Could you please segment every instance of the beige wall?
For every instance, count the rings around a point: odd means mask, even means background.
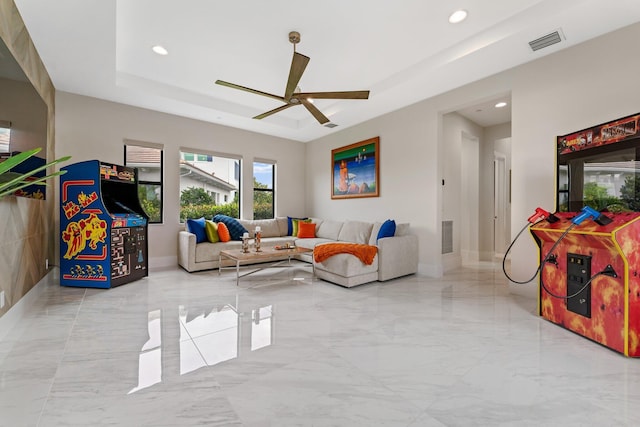
[[[301,143],[240,130],[144,109],[58,91],[56,95],[57,156],[72,155],[73,162],[95,159],[110,163],[123,164],[123,144],[126,139],[162,144],[164,148],[164,223],[149,225],[149,261],[151,267],[163,265],[177,265],[177,232],[183,228],[179,223],[179,151],[180,147],[224,154],[240,155],[243,161],[242,180],[242,218],[249,218],[252,214],[252,202],[253,164],[254,158],[274,160],[277,164],[276,214],[280,216],[299,216],[305,214],[304,197],[304,161],[305,145]]]
[[[637,42],[640,38],[640,24],[635,24],[626,28],[516,69],[513,87],[512,154],[513,181],[512,232],[517,232],[523,225],[523,221],[539,206],[552,211],[555,207],[555,137],[640,111],[640,87],[638,80],[640,65],[640,55],[634,54],[638,49]],[[515,277],[524,278],[530,276],[537,266],[533,239],[524,239],[513,249],[513,268]]]
[[[640,87],[637,83],[640,57],[629,53],[637,50],[637,41],[640,37],[640,23],[621,30],[484,79],[309,143],[307,151],[307,205],[309,215],[335,219],[364,217],[368,219],[384,219],[388,217],[410,222],[420,241],[420,272],[437,276],[442,274],[443,262],[440,252],[440,221],[444,218],[441,180],[445,175],[445,160],[443,115],[474,102],[485,100],[494,95],[512,92],[512,236],[520,229],[537,206],[552,210],[554,206],[555,136],[566,133],[640,111]],[[381,137],[381,196],[375,199],[355,200],[330,200],[329,195],[329,162],[331,149],[377,135]],[[537,252],[532,240],[525,236],[513,249],[512,265],[514,277],[529,277],[537,266]],[[530,295],[535,285],[521,287]]]
[[[10,197],[0,200],[0,275],[0,292],[4,292],[6,305],[0,309],[0,317],[4,314],[27,294],[47,272],[45,265],[47,259],[51,259],[54,253],[55,227],[53,218],[55,194],[50,190],[47,201]],[[43,100],[46,106],[47,123],[46,134],[47,158],[52,161],[55,147],[54,108],[54,90],[53,85],[40,59],[21,18],[12,0],[0,0],[0,37],[23,70],[25,74]]]

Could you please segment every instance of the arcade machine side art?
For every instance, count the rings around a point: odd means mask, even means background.
[[[137,191],[137,171],[133,168],[103,163],[93,160],[72,164],[62,169],[67,171],[60,179],[60,283],[64,286],[108,288],[127,283],[148,276],[147,259],[147,228],[148,218],[139,203]]]

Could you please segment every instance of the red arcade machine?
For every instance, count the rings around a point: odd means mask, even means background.
[[[640,355],[640,139],[640,113],[557,138],[557,206],[553,221],[542,220],[529,227],[540,249],[539,302],[539,315],[550,321],[632,358]]]
[[[104,288],[115,287],[148,276],[147,259],[147,226],[148,218],[141,206],[138,198],[137,169],[92,160],[74,164],[61,168],[68,172],[60,177],[60,284],[66,286]]]

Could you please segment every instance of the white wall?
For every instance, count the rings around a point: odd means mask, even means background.
[[[439,202],[439,188],[434,184],[439,181],[438,165],[437,134],[429,135],[427,130],[436,129],[437,113],[417,106],[411,106],[307,144],[306,160],[307,180],[306,190],[307,202],[307,215],[316,217],[339,220],[354,219],[381,221],[391,218],[399,222],[410,222],[414,233],[419,236],[421,241],[433,241],[439,238],[439,229],[435,222],[424,219],[437,217]],[[380,180],[379,185],[380,197],[331,200],[331,150],[370,138],[380,136]],[[438,267],[432,260],[440,258],[439,249],[422,243],[420,250],[420,257],[428,274],[438,274],[430,269]]]
[[[388,217],[411,222],[413,231],[420,239],[420,272],[437,276],[444,271],[440,254],[441,187],[444,141],[442,115],[473,103],[489,99],[494,95],[512,92],[512,237],[538,205],[553,211],[554,203],[555,136],[563,134],[640,111],[640,87],[637,76],[640,69],[640,55],[628,54],[637,50],[637,41],[640,37],[640,23],[599,38],[539,59],[521,66],[498,74],[309,143],[306,155],[307,179],[307,213],[314,216],[339,219],[349,218],[384,219]],[[330,200],[330,155],[331,149],[379,135],[381,139],[381,197],[372,199]],[[518,277],[530,275],[537,265],[537,250],[532,239],[523,238],[512,252],[512,273]],[[525,289],[530,293],[536,289],[533,283]]]
[[[163,144],[165,165],[164,174],[164,223],[149,225],[149,244],[150,266],[177,265],[177,234],[182,227],[179,223],[179,151],[181,147],[243,156],[242,179],[244,189],[242,196],[242,218],[249,218],[252,214],[253,158],[277,160],[276,216],[300,216],[305,214],[304,195],[304,162],[305,144],[293,141],[254,133],[157,112],[63,92],[56,92],[56,156],[72,155],[71,163],[92,159],[123,165],[123,145],[125,139]]]
[[[640,70],[640,55],[635,54],[638,48],[637,42],[640,38],[640,23],[623,29],[542,59],[517,69],[513,89],[512,151],[513,185],[512,220],[512,235],[521,228],[524,220],[539,206],[550,211],[555,209],[555,137],[640,111],[640,86],[637,81]],[[512,266],[515,277],[529,277],[536,267],[535,245],[532,239],[524,239],[513,249]]]

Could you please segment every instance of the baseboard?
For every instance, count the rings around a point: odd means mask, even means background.
[[[177,256],[168,256],[164,257],[155,257],[149,258],[149,269],[158,268],[164,268],[169,267],[178,266],[178,260]]]
[[[54,267],[28,292],[0,318],[0,341],[19,324],[27,310],[38,300],[46,286],[52,284],[59,273],[59,269]]]

